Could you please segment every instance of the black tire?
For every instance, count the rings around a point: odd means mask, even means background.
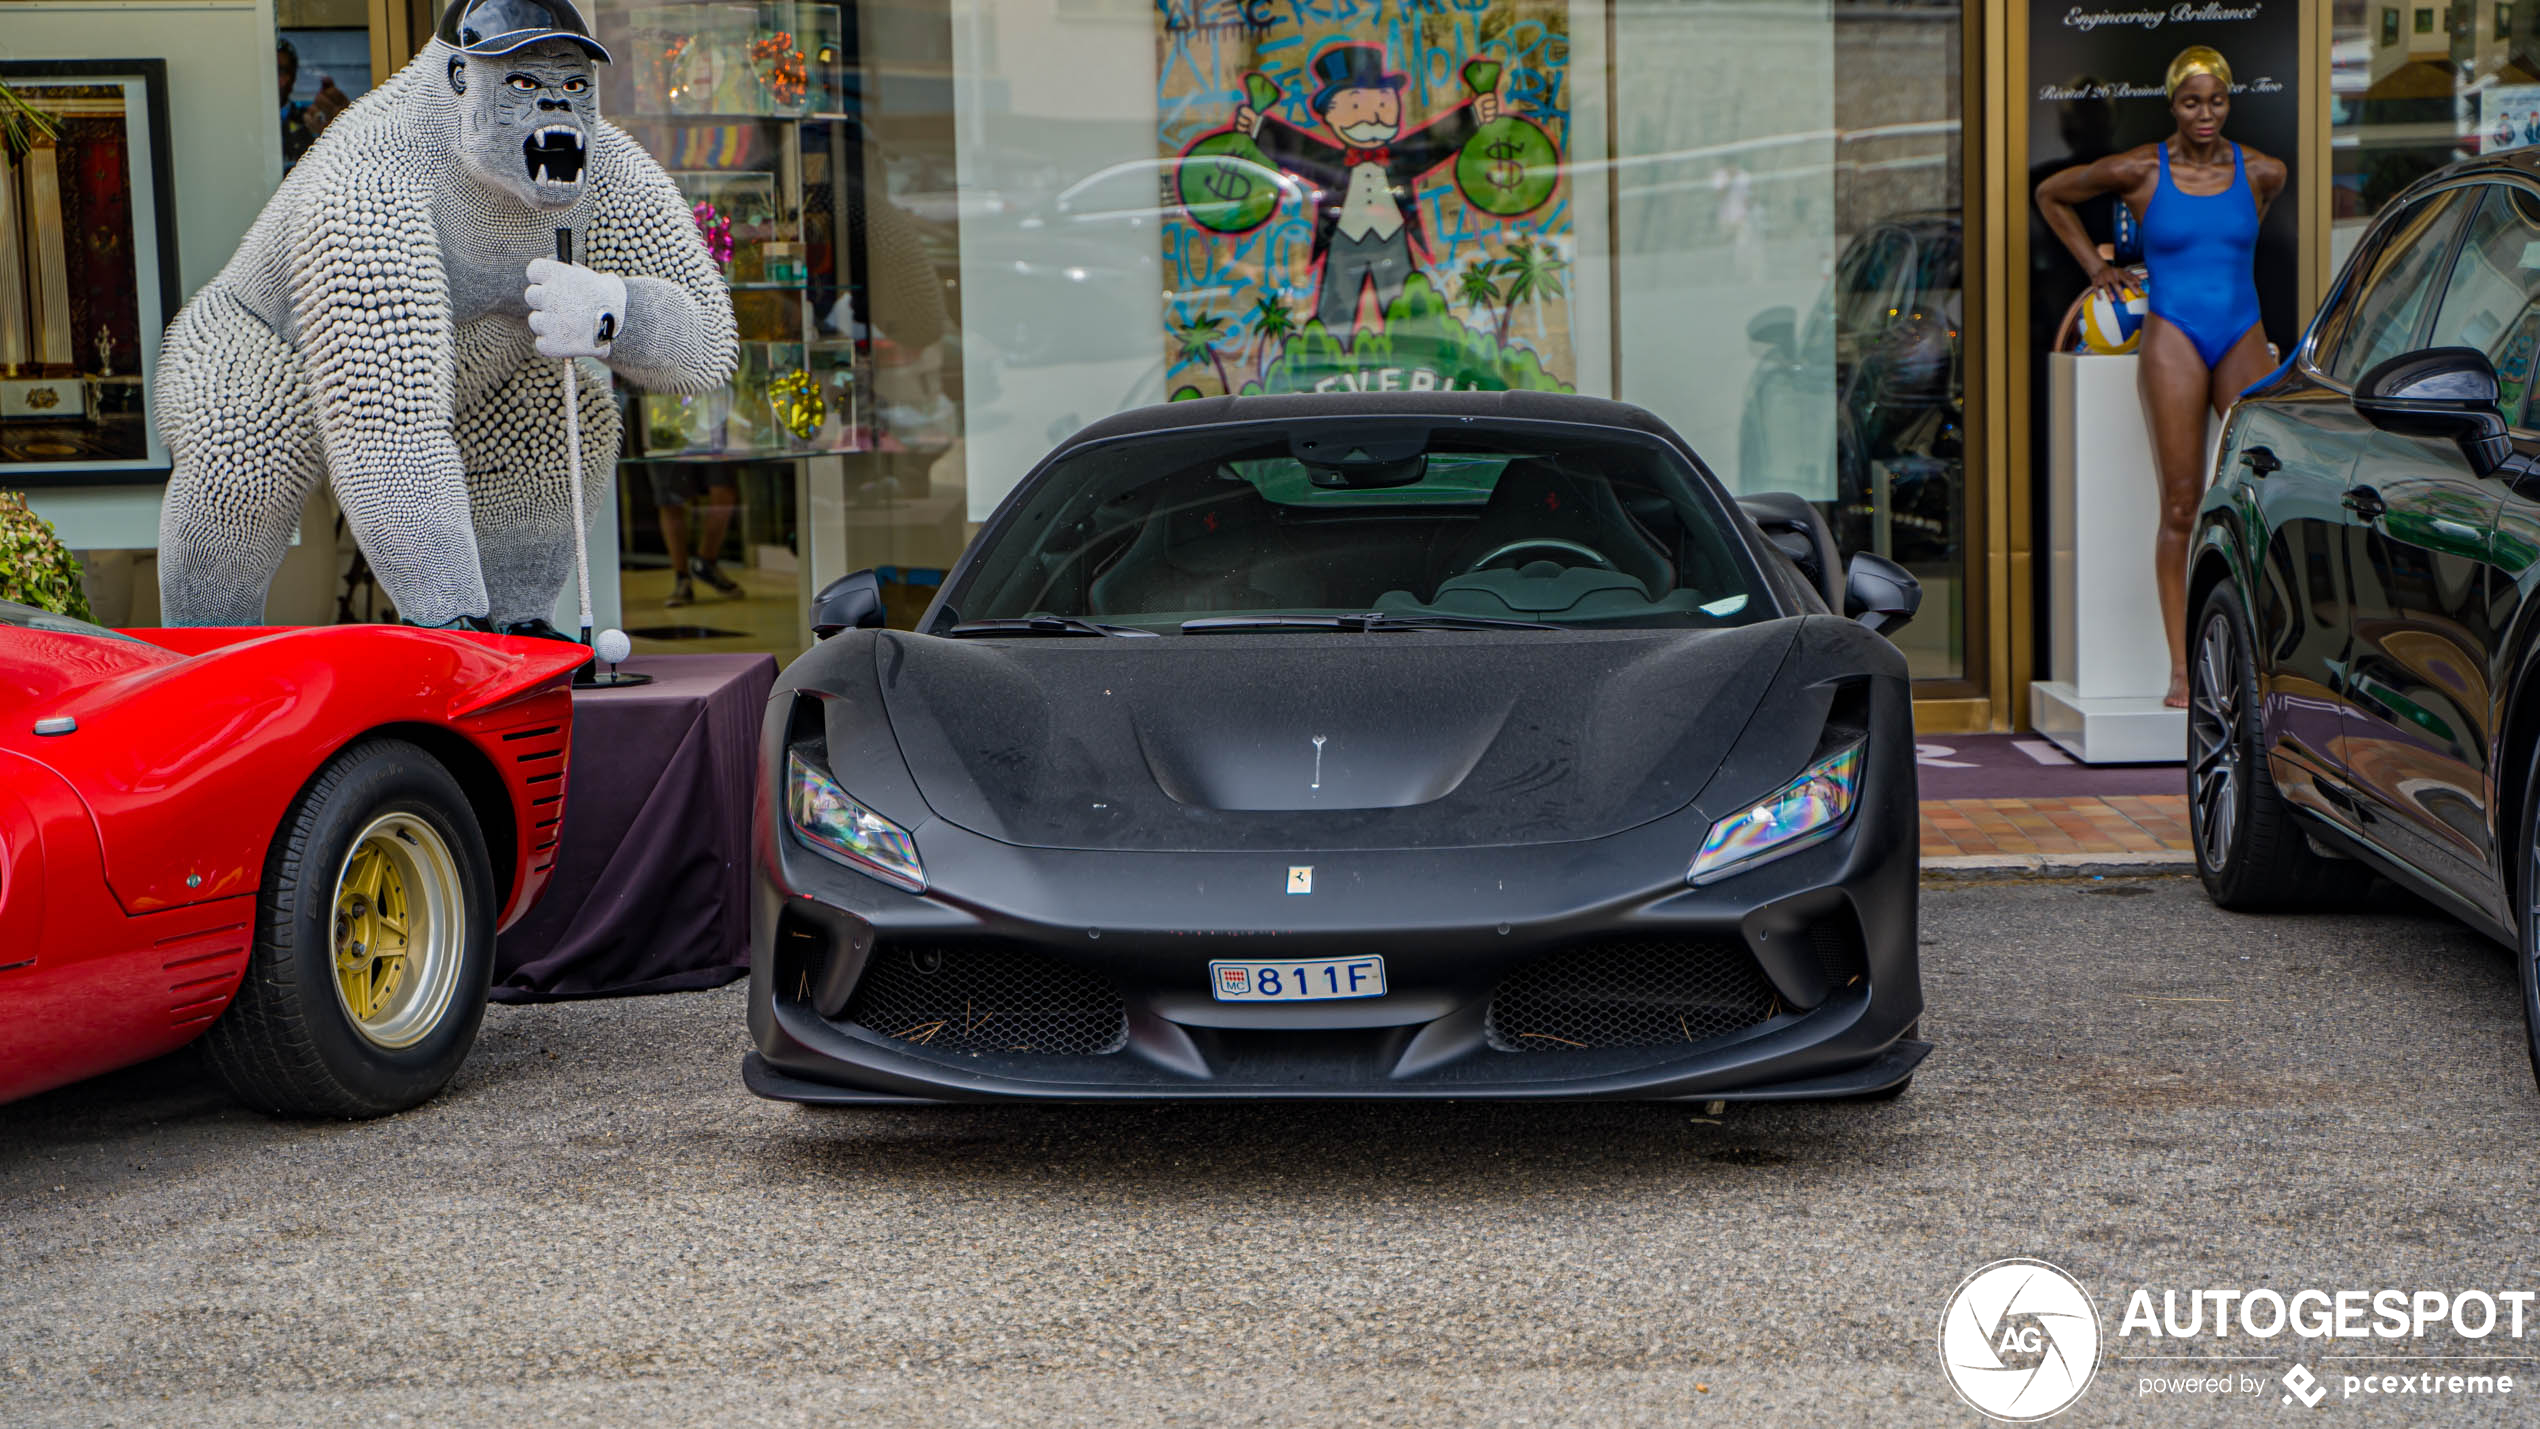
[[[2519,827],[2522,867],[2519,888],[2521,911],[2517,952],[2518,978],[2526,1029],[2526,1047],[2536,1084],[2540,1084],[2540,796],[2540,746],[2536,741],[2528,759]]]
[[[208,1063],[240,1100],[271,1113],[309,1117],[368,1118],[403,1110],[430,1099],[449,1081],[470,1051],[483,1016],[492,970],[496,909],[490,859],[477,821],[456,779],[424,750],[404,741],[379,737],[348,747],[321,769],[288,808],[268,854],[258,900],[256,938],[238,995],[203,1039]],[[338,978],[339,937],[348,959],[370,950],[352,935],[373,929],[376,944],[415,948],[411,957],[373,957],[362,974]],[[394,888],[371,887],[376,908],[347,879],[375,867],[388,867]],[[356,1018],[351,1000],[371,998],[372,1022]],[[373,922],[338,917],[346,909]]]
[[[2189,823],[2200,876],[2214,904],[2230,910],[2256,911],[2318,905],[2333,901],[2341,883],[2340,863],[2315,853],[2269,773],[2257,713],[2260,707],[2251,623],[2237,590],[2227,581],[2211,590],[2189,631],[2190,702],[2187,781]]]

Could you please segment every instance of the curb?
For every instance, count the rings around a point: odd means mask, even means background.
[[[2120,876],[2181,876],[2195,873],[2195,855],[2183,849],[2144,853],[1971,854],[1921,858],[1921,877],[1928,882],[1981,881],[2014,878],[2078,878]]]

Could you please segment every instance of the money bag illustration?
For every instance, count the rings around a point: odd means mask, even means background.
[[[1559,155],[1551,138],[1539,124],[1503,110],[1500,117],[1482,126],[1463,144],[1453,167],[1454,182],[1467,201],[1480,210],[1502,218],[1528,213],[1548,200],[1558,180]],[[1467,63],[1461,71],[1466,84],[1476,95],[1495,92],[1502,68],[1498,62],[1478,59]]]
[[[1267,222],[1277,210],[1280,194],[1276,168],[1253,137],[1231,126],[1203,137],[1187,149],[1176,167],[1176,194],[1191,220],[1212,231],[1231,234],[1247,232]],[[1250,108],[1268,114],[1282,93],[1279,86],[1257,71],[1244,78]]]

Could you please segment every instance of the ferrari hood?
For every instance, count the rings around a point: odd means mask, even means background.
[[[981,642],[886,633],[875,640],[876,676],[893,733],[922,797],[937,816],[992,839],[1028,846],[1106,850],[1439,849],[1578,840],[1604,836],[1673,812],[1693,800],[1739,737],[1795,637],[1796,620],[1716,631],[1285,633]]]

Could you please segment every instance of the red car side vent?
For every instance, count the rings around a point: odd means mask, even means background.
[[[169,983],[171,1025],[182,1028],[206,1022],[219,1015],[244,968],[250,940],[250,925],[243,922],[171,936],[156,942]]]

